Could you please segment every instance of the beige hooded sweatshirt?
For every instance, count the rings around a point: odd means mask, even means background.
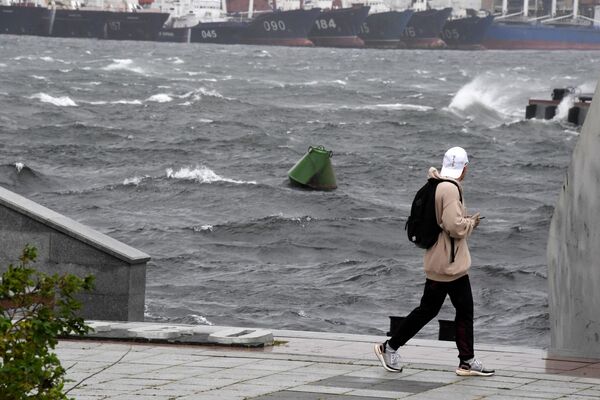
[[[462,194],[462,187],[459,182],[450,178],[441,176],[436,168],[430,167],[428,174],[428,178],[452,180],[458,184],[458,188],[453,182],[442,182],[438,184],[435,196],[437,222],[442,229],[436,243],[425,252],[424,259],[424,267],[427,278],[434,281],[448,282],[458,279],[467,274],[471,264],[471,258],[467,243],[467,239],[471,234],[474,228],[475,220],[467,216],[463,198],[463,203],[460,202],[459,187]],[[451,238],[454,238],[454,251],[455,255],[454,262],[451,262]]]

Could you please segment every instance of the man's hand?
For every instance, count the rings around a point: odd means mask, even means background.
[[[480,222],[480,213],[478,212],[472,216],[471,217],[471,218],[474,222],[474,229],[477,228]]]

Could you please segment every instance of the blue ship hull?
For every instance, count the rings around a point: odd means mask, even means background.
[[[489,29],[483,42],[484,46],[489,49],[496,49],[519,50],[523,49],[546,50],[600,50],[600,29],[590,26],[586,26],[559,24],[554,25],[538,23],[527,23],[495,22]]]
[[[33,35],[44,36],[49,34],[50,29],[49,20],[50,10],[43,7],[4,6],[0,6],[0,33],[20,35]]]
[[[464,18],[448,20],[445,24],[440,35],[449,49],[470,50],[484,49],[483,41],[488,30],[491,26],[495,17],[491,15],[484,17],[479,17],[475,16]]]
[[[384,48],[395,48],[404,47],[401,37],[403,32],[412,16],[414,11],[410,10],[406,10],[401,12],[397,11],[392,11],[379,13],[369,14],[361,26],[359,34],[359,38],[363,40],[365,47]]]

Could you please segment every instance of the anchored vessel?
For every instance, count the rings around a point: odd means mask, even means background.
[[[414,12],[413,10],[405,10],[403,11],[389,11],[369,14],[366,19],[361,25],[359,33],[359,38],[363,40],[366,47],[387,48],[397,48],[405,46],[401,40],[402,33],[406,27]]]
[[[402,42],[409,48],[442,48],[446,47],[445,42],[441,39],[440,34],[445,23],[452,11],[451,7],[438,10],[434,9],[415,12],[408,23],[402,34]]]
[[[535,10],[536,18],[529,19],[530,8],[528,0],[524,0],[522,9],[514,13],[509,13],[508,1],[504,0],[502,6],[502,16],[498,17],[487,33],[483,43],[486,48],[493,49],[507,49],[574,50],[600,50],[600,29],[596,25],[598,21],[597,13],[600,9],[595,6],[593,14],[588,9],[588,15],[579,14],[579,0],[573,0],[571,13],[558,15],[556,0],[551,0],[550,9],[546,9],[548,2],[543,2],[541,10],[537,8],[537,1]],[[543,16],[537,16],[538,12],[542,12]]]
[[[193,27],[191,31],[191,41],[206,43],[239,44],[281,45],[294,46],[312,46],[313,44],[307,37],[309,31],[320,10],[316,9],[305,10],[298,9],[296,10],[266,12],[259,14],[250,20],[233,20],[218,22],[201,23]]]
[[[488,30],[491,26],[494,19],[494,15],[489,15],[484,17],[480,17],[475,15],[471,15],[463,18],[450,19],[446,21],[440,35],[441,39],[446,43],[447,47],[451,49],[470,50],[484,49],[483,41]]]
[[[364,42],[359,36],[362,24],[366,20],[370,7],[368,6],[357,5],[349,8],[342,8],[323,10],[316,18],[308,37],[316,46],[341,47],[364,47]]]
[[[37,35],[44,36],[126,40],[156,40],[162,26],[169,14],[138,9],[115,11],[109,11],[91,6],[77,8],[73,5],[63,4],[63,8],[46,7],[39,4],[25,3],[20,3],[9,6],[0,6],[0,33]]]

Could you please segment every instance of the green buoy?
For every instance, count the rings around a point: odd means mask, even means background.
[[[288,176],[292,184],[303,186],[319,190],[332,190],[337,188],[336,180],[330,159],[332,156],[332,151],[325,150],[323,146],[314,147],[310,146],[307,153],[288,171]]]

